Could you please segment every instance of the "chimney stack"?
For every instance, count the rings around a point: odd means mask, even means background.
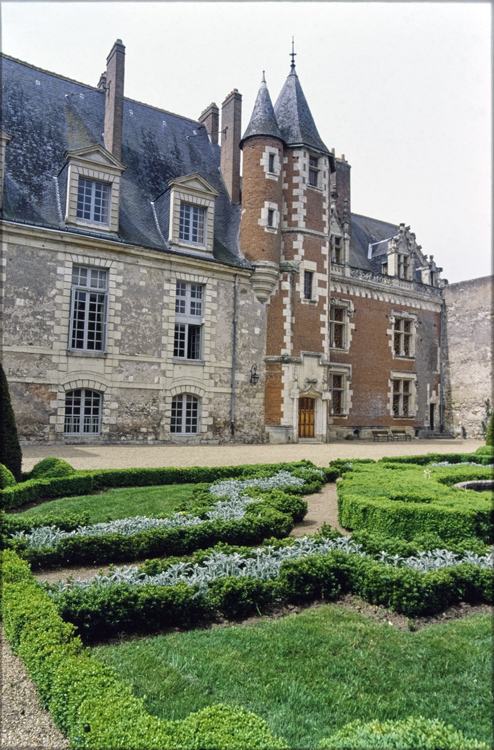
[[[336,169],[335,178],[335,182],[338,194],[336,203],[338,214],[341,220],[346,211],[349,218],[351,214],[351,188],[350,173],[351,167],[342,155],[341,159],[336,158],[335,163]],[[347,201],[347,206],[345,206],[345,201]]]
[[[124,86],[125,48],[121,40],[117,39],[107,59],[106,80],[105,116],[104,131],[104,141],[106,149],[112,153],[117,159],[121,160],[123,120]]]
[[[211,143],[218,144],[219,122],[219,109],[215,103],[211,103],[203,112],[198,119],[206,128]]]
[[[240,158],[241,116],[242,97],[235,88],[226,98],[222,105],[222,115],[221,126],[222,130],[221,147],[221,172],[232,203],[236,204],[240,203]]]

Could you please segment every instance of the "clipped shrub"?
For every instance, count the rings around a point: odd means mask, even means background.
[[[349,723],[331,737],[323,739],[318,745],[318,750],[399,750],[404,750],[408,748],[415,750],[488,750],[488,746],[483,742],[465,737],[462,732],[454,729],[452,725],[447,725],[439,719],[427,719],[421,717],[409,717],[403,720],[382,722],[376,721],[364,723],[360,720]]]
[[[22,454],[18,436],[17,427],[15,417],[11,403],[8,382],[2,365],[0,361],[0,463],[4,465],[12,474],[17,481],[20,481],[22,476]]]
[[[490,447],[494,448],[494,414],[491,414],[487,430],[486,437],[486,447]]]
[[[12,473],[7,467],[0,463],[0,489],[4,489],[4,488],[16,485],[16,479]]]
[[[75,473],[75,469],[67,462],[63,459],[54,457],[46,457],[38,462],[26,476],[27,479],[51,478],[68,476]]]
[[[242,750],[250,749],[263,750],[287,750],[288,746],[283,740],[272,735],[266,722],[258,716],[240,707],[217,704],[190,715],[181,722],[176,722],[177,728],[173,734],[173,747],[187,748],[187,750]]]

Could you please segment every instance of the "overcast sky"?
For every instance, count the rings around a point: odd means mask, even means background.
[[[2,51],[44,69],[96,86],[114,41],[120,37],[126,47],[125,96],[195,119],[213,101],[219,105],[234,87],[243,95],[243,130],[248,123],[264,69],[273,104],[290,70],[291,38],[295,37],[297,72],[323,142],[352,164],[352,211],[386,221],[410,225],[425,253],[433,256],[450,283],[491,274],[491,8],[489,3],[225,2],[26,2],[2,0]]]

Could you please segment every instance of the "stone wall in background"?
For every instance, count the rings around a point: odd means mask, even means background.
[[[446,311],[444,384],[445,388],[445,426],[458,437],[483,438],[482,421],[486,419],[486,403],[488,399],[492,410],[493,404],[492,361],[492,292],[493,276],[488,276],[445,286],[444,292]]]

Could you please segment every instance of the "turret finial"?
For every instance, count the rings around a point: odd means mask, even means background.
[[[262,79],[262,83],[266,83],[265,75],[265,71],[263,69]]]
[[[291,71],[295,72],[295,55],[298,54],[294,52],[294,37],[292,37],[292,51],[290,55],[292,59],[291,64]]]

